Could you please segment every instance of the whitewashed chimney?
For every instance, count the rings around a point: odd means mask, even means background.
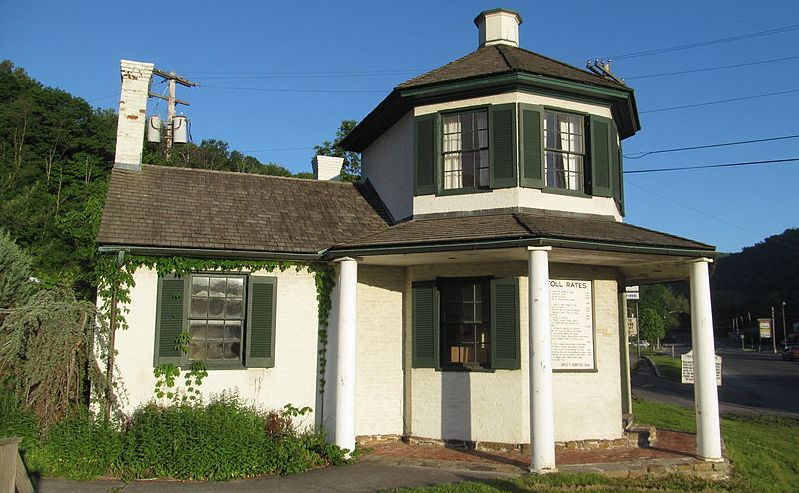
[[[473,20],[479,31],[479,48],[492,45],[503,44],[519,47],[519,26],[522,22],[522,18],[519,14],[513,11],[504,9],[492,9],[481,13]]]
[[[144,134],[145,130],[148,96],[154,64],[125,60],[121,60],[121,88],[115,157],[114,167],[139,171],[141,168]]]
[[[334,181],[339,181],[343,164],[344,158],[330,156],[318,155],[314,158],[313,165],[314,178],[317,180]]]

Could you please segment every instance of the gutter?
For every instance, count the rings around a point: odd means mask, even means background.
[[[516,239],[493,240],[439,244],[431,243],[414,245],[394,246],[372,246],[348,248],[331,248],[321,252],[323,260],[345,256],[358,256],[404,254],[475,250],[494,248],[520,248],[530,246],[546,246],[599,251],[606,251],[626,253],[640,253],[670,256],[693,256],[700,257],[715,256],[715,252],[706,250],[618,244],[611,244],[586,241],[549,238],[514,238]]]
[[[97,249],[102,253],[125,252],[127,253],[160,256],[173,256],[192,255],[201,257],[220,258],[284,260],[296,260],[315,261],[321,259],[321,252],[313,253],[262,252],[243,250],[221,249],[206,249],[184,248],[160,247],[133,245],[102,245]]]

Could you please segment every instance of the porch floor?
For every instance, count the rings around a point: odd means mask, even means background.
[[[591,472],[616,477],[634,477],[672,473],[693,475],[709,479],[722,479],[728,475],[729,466],[727,462],[714,464],[698,460],[695,455],[696,437],[692,434],[658,429],[657,438],[650,447],[581,450],[565,449],[556,451],[556,460],[558,471],[580,473]],[[366,445],[370,451],[362,460],[401,465],[475,471],[491,471],[509,474],[520,474],[528,472],[530,456],[519,452],[487,451],[429,445],[411,445],[401,442],[384,442]]]

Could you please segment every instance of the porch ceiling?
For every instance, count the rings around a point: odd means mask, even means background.
[[[688,279],[688,262],[697,258],[697,255],[674,256],[642,253],[605,251],[559,247],[553,247],[549,257],[551,263],[574,264],[595,266],[614,267],[618,269],[623,280],[630,285]],[[528,252],[526,247],[463,250],[371,255],[357,258],[360,264],[367,265],[392,266],[405,266],[439,264],[456,264],[502,262],[527,262]]]

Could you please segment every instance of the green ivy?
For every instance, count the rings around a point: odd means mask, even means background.
[[[331,294],[335,283],[334,270],[329,264],[322,262],[305,262],[198,258],[177,256],[161,257],[124,254],[103,254],[97,262],[98,298],[102,299],[101,311],[114,329],[126,330],[129,326],[126,319],[131,289],[135,287],[134,274],[139,267],[146,267],[155,270],[159,276],[173,275],[182,276],[199,271],[215,271],[234,272],[251,271],[282,272],[292,268],[298,272],[305,271],[314,274],[318,306],[319,334],[319,373],[320,393],[323,393],[325,382],[326,353],[328,341],[327,330],[332,303]],[[112,322],[112,301],[116,297],[117,309]]]

